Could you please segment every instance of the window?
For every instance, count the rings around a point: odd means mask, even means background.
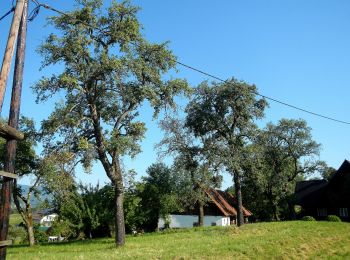
[[[339,211],[339,216],[342,217],[348,217],[348,209],[346,208],[340,208]]]
[[[318,208],[317,211],[317,216],[322,217],[327,216],[327,208]]]
[[[216,224],[217,223],[213,222],[212,221],[211,226],[216,226]]]

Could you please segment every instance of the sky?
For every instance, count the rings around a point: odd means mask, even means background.
[[[219,1],[187,0],[166,1],[162,0],[135,1],[131,2],[141,8],[138,14],[139,21],[143,24],[143,35],[151,42],[157,43],[169,41],[169,47],[178,58],[182,62],[225,79],[233,77],[256,85],[260,93],[278,100],[337,119],[349,122],[348,103],[350,92],[350,1],[342,0],[284,0],[223,0]],[[268,122],[277,123],[280,118],[303,118],[312,129],[313,138],[323,146],[319,158],[329,165],[337,169],[345,159],[350,159],[349,145],[350,141],[349,126],[310,115],[269,101],[265,119],[258,123],[262,127]],[[40,70],[41,58],[35,51],[49,33],[55,30],[47,25],[46,18],[56,14],[49,10],[41,9],[36,19],[28,24],[28,34],[21,113],[33,118],[38,124],[50,114],[54,105],[54,100],[44,104],[36,104],[34,95],[30,87],[43,76],[53,74],[58,68]],[[152,116],[152,110],[145,103],[140,112],[140,118],[145,121],[148,129],[142,145],[142,152],[133,160],[126,158],[124,162],[126,169],[135,169],[139,177],[145,175],[147,167],[158,160],[154,145],[161,140],[163,134]],[[77,178],[85,183],[109,182],[100,165],[96,163],[92,173],[88,175],[77,169]],[[213,80],[179,65],[176,77],[185,78],[193,87],[205,80]],[[0,21],[0,58],[2,59],[11,20],[11,15]],[[73,1],[46,0],[42,2],[63,11],[68,11],[74,8]],[[0,5],[0,16],[11,8],[12,0],[1,0]],[[7,91],[2,116],[7,118],[10,92]],[[223,187],[232,186],[232,179],[225,175]],[[11,87],[12,77],[11,73],[7,89]],[[184,106],[184,100],[179,100],[180,104]],[[110,4],[110,0],[105,2],[106,7]],[[55,100],[58,100],[64,96],[59,96]]]

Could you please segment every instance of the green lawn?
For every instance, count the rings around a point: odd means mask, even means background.
[[[21,215],[18,213],[14,213],[10,215],[9,221],[10,225],[17,225],[21,223],[22,222],[23,222]]]
[[[134,237],[128,235],[126,247],[115,249],[112,239],[100,239],[52,244],[46,244],[30,248],[23,246],[15,246],[8,249],[8,259],[111,259],[226,259],[239,258],[243,259],[256,258],[262,259],[271,258],[286,258],[290,259],[313,258],[343,258],[350,259],[350,223],[322,222],[307,222],[296,221],[292,222],[266,223],[249,224],[239,229],[234,227],[223,228],[217,227],[188,229],[174,232],[146,234]]]

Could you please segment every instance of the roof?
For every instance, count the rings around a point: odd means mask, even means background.
[[[304,207],[314,207],[312,208],[323,206],[334,206],[338,204],[343,204],[344,201],[348,201],[350,197],[349,187],[350,173],[350,162],[347,160],[345,160],[328,182],[325,180],[317,180],[301,181],[296,184],[295,192],[296,202]]]
[[[339,168],[335,173],[330,180],[331,183],[334,179],[339,178],[339,176],[346,175],[344,174],[349,174],[350,172],[350,163],[349,161],[345,159],[341,166]]]
[[[47,209],[42,209],[34,211],[32,215],[33,215],[33,221],[36,222],[40,222],[40,221],[44,216],[49,215],[55,212],[54,208],[49,208]]]
[[[40,231],[46,232],[50,227],[42,226],[40,226],[36,229]]]
[[[218,208],[223,214],[225,216],[237,216],[237,209],[236,211],[237,205],[237,201],[235,197],[230,193],[215,189],[210,189],[206,190],[206,192],[207,196],[208,195],[211,200]],[[252,214],[250,211],[243,207],[243,215],[246,216],[251,216]]]
[[[312,193],[318,190],[319,190],[327,185],[327,181],[325,180],[309,180],[307,181],[301,181],[296,183],[295,192],[295,193],[297,200],[299,200]]]

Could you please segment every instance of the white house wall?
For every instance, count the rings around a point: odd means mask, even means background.
[[[169,215],[170,224],[169,227],[172,228],[186,228],[193,227],[195,222],[196,224],[198,221],[198,216],[196,215]],[[226,226],[230,225],[230,219],[229,217],[219,216],[204,216],[204,226],[211,226],[215,223],[216,226]],[[164,228],[165,222],[164,218],[160,218],[158,222],[158,228]]]
[[[43,217],[40,221],[40,225],[46,226],[49,227],[52,225],[53,221],[54,221],[58,218],[58,214],[54,213],[53,214],[47,215]]]

